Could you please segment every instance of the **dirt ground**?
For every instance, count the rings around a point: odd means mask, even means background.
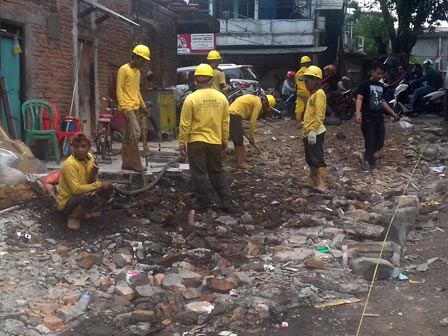
[[[446,141],[447,137],[446,128],[438,118],[422,118],[415,122],[412,130],[404,130],[389,122],[383,160],[378,172],[362,172],[352,153],[363,148],[363,144],[359,126],[349,121],[339,126],[328,126],[325,141],[328,191],[325,195],[316,194],[304,186],[308,172],[304,160],[300,131],[295,128],[292,121],[278,121],[267,124],[257,130],[257,142],[269,158],[264,162],[253,149],[249,149],[249,155],[253,157],[254,169],[250,172],[233,169],[233,155],[227,154],[226,169],[233,193],[242,210],[250,213],[254,218],[255,230],[276,236],[284,223],[294,219],[298,213],[313,214],[331,219],[333,215],[326,213],[321,205],[342,196],[361,200],[369,190],[360,190],[356,188],[359,181],[387,180],[389,171],[400,172],[410,161],[403,160],[403,153],[412,139],[420,139],[420,128],[431,126],[443,127]],[[447,227],[448,211],[443,207],[438,211],[417,219],[423,223],[433,219],[440,231],[417,231],[402,255],[402,266],[422,263],[433,257],[440,257],[439,261],[432,264],[426,272],[409,272],[408,277],[415,282],[391,280],[377,281],[374,285],[360,332],[357,332],[367,293],[357,294],[361,302],[319,309],[305,305],[285,311],[270,319],[254,321],[240,321],[239,330],[233,329],[239,336],[250,335],[320,336],[381,335],[407,336],[412,335],[443,336],[448,334],[448,328],[439,322],[448,317],[446,288],[447,260],[444,254],[447,238]],[[173,235],[182,236],[190,247],[205,247],[223,254],[222,245],[246,246],[249,233],[243,228],[221,233],[212,219],[221,214],[218,210],[197,217],[207,225],[199,230],[194,230],[186,224],[191,197],[189,174],[180,175],[164,177],[157,187],[150,192],[133,197],[115,196],[104,216],[76,234],[66,231],[62,220],[51,206],[43,207],[41,201],[32,203],[42,222],[42,230],[49,238],[66,242],[67,246],[77,246],[83,241],[94,242],[119,234],[125,239],[133,240],[138,236],[160,242],[162,252],[176,247]],[[86,335],[125,335],[104,322],[99,312],[83,319],[76,327],[60,334],[65,336]],[[225,256],[237,267],[246,262],[242,251],[228,248]],[[175,331],[180,334],[187,329],[159,331],[155,329],[146,335],[173,335]],[[154,253],[147,264],[163,264],[163,254]],[[288,322],[288,328],[279,327],[280,322]],[[440,201],[444,205],[446,201],[445,195]],[[142,223],[141,218],[150,220]]]

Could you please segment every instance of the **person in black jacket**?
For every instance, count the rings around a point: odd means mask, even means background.
[[[426,82],[426,84],[414,90],[411,100],[412,107],[415,108],[417,102],[419,98],[437,90],[443,86],[443,80],[440,75],[440,74],[435,71],[432,67],[433,62],[429,59],[426,59],[423,63],[423,69],[425,74],[421,77],[411,82],[414,85]]]

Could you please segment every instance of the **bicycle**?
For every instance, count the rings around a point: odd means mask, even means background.
[[[122,142],[123,136],[121,132],[116,128],[116,121],[118,113],[118,109],[115,103],[112,99],[107,97],[103,97],[103,101],[104,100],[108,101],[110,107],[106,108],[106,113],[99,114],[97,129],[95,132],[94,140],[96,151],[97,156],[100,155],[102,160],[112,162],[112,155],[116,155],[120,154],[120,150],[113,151],[113,141]]]

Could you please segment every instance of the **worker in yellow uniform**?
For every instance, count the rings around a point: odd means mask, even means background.
[[[150,61],[150,49],[145,45],[138,45],[133,48],[131,60],[119,68],[117,75],[117,86],[116,91],[118,103],[118,107],[123,113],[126,119],[125,128],[122,144],[122,149],[121,153],[122,159],[122,169],[133,170],[138,172],[142,172],[142,166],[140,154],[138,149],[138,145],[141,135],[141,129],[139,123],[139,112],[149,117],[149,112],[142,97],[140,90],[140,83],[141,75],[140,70],[146,62]]]
[[[237,98],[229,107],[230,121],[230,138],[234,144],[236,159],[236,167],[243,169],[250,169],[251,167],[246,161],[246,156],[243,141],[243,131],[242,120],[250,120],[249,141],[251,145],[255,145],[255,135],[257,119],[262,110],[269,110],[276,105],[276,100],[274,96],[268,95],[261,97],[251,94],[247,94]]]
[[[208,64],[213,68],[213,77],[212,88],[213,88],[221,92],[227,97],[228,95],[227,85],[225,77],[225,73],[220,69],[218,67],[221,62],[221,57],[218,51],[214,50],[212,50],[208,53],[207,60]]]
[[[67,227],[71,230],[80,230],[80,220],[94,218],[101,216],[99,209],[102,203],[109,197],[113,190],[111,182],[98,182],[98,167],[94,161],[93,155],[89,152],[91,145],[90,137],[84,133],[78,132],[73,136],[73,146],[74,152],[63,162],[61,169],[61,174],[59,180],[59,187],[57,203],[58,210],[67,217]]]
[[[186,97],[181,111],[179,129],[179,150],[182,156],[188,156],[189,165],[196,202],[193,207],[199,211],[206,211],[212,204],[207,180],[208,178],[220,198],[221,210],[228,212],[237,212],[237,207],[233,200],[223,169],[222,158],[222,153],[227,147],[229,132],[229,106],[226,97],[221,93],[211,87],[213,79],[213,68],[207,64],[199,64],[194,73],[197,90]]]
[[[303,77],[304,73],[308,67],[312,64],[310,57],[305,55],[305,56],[301,57],[300,64],[301,62],[301,67],[297,72],[295,78],[297,93],[295,113],[296,117],[296,127],[300,127],[302,119],[303,113],[304,113],[306,104],[310,94],[306,87],[304,82],[299,79]]]
[[[323,147],[326,128],[323,124],[326,110],[326,96],[324,91],[321,87],[322,71],[319,67],[311,65],[306,70],[300,80],[305,83],[306,87],[310,94],[305,111],[303,129],[303,139],[306,162],[310,168],[310,181],[313,188],[319,192],[325,192],[326,174],[326,165],[324,161],[324,151]]]

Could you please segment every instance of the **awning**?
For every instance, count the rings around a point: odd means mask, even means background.
[[[343,6],[344,0],[321,0],[317,3],[316,10],[342,10]]]
[[[77,17],[81,18],[95,11],[99,12],[103,15],[99,17],[95,20],[95,24],[99,24],[109,18],[111,15],[116,17],[128,23],[138,26],[140,26],[141,25],[137,23],[116,12],[105,6],[101,4],[100,4],[95,0],[80,0],[89,6],[77,15],[79,16]]]
[[[241,49],[228,49],[230,50],[223,49],[217,46],[218,50],[219,50],[220,54],[228,55],[257,54],[278,54],[301,53],[319,53],[327,50],[328,46],[311,47],[287,48],[289,47],[277,48],[265,48],[247,49],[249,48]]]

